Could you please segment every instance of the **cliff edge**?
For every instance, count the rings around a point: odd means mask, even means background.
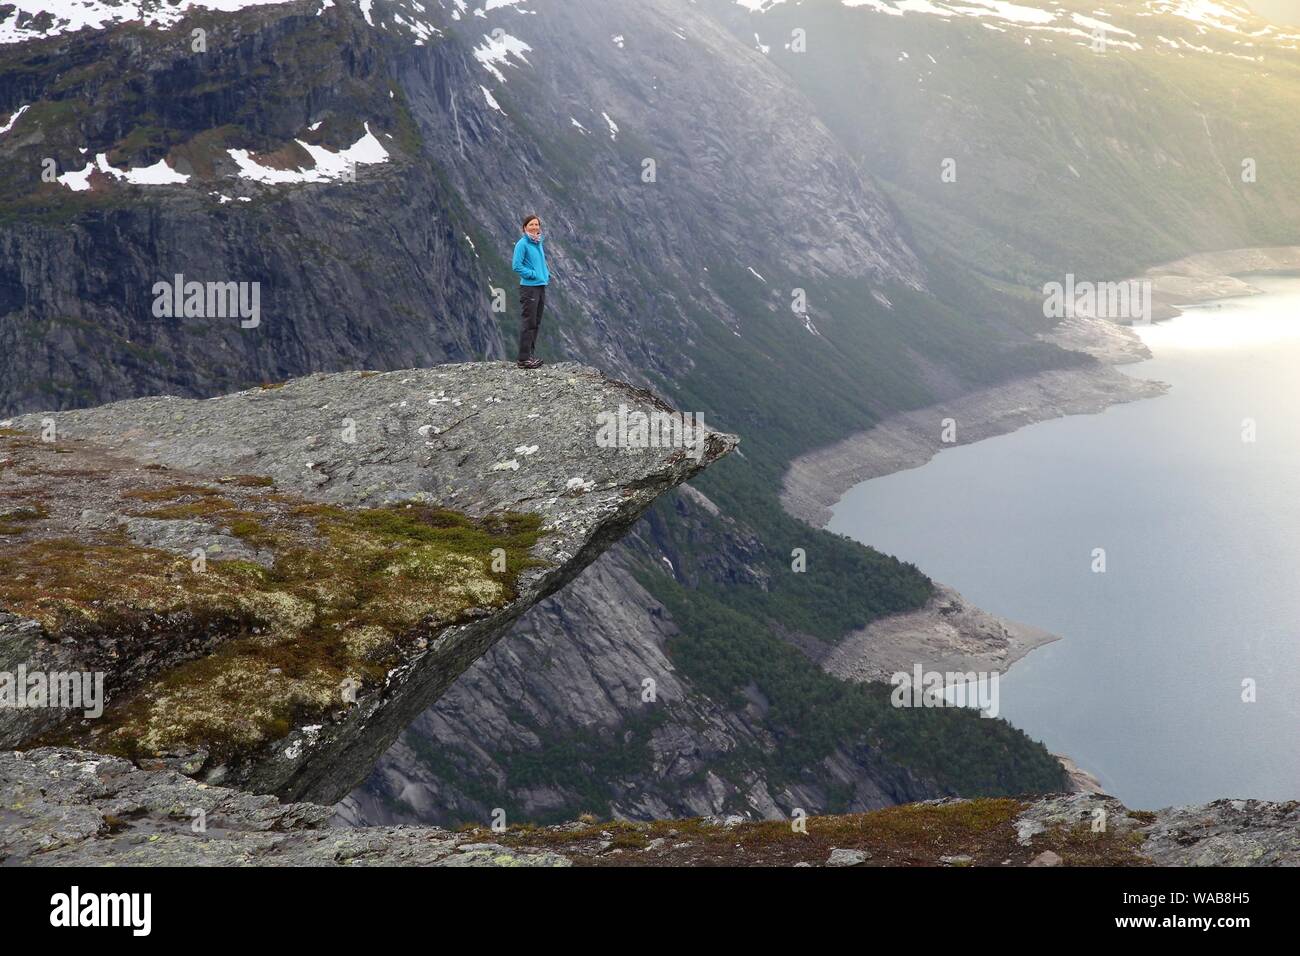
[[[204,782],[289,800],[332,804],[358,784],[398,734],[496,641],[526,609],[563,587],[632,525],[653,500],[733,449],[738,441],[677,413],[653,395],[571,362],[523,372],[508,363],[472,363],[402,371],[318,374],[203,401],[157,396],[84,410],[24,415],[0,423],[0,675],[0,747],[13,750],[53,745],[124,758],[145,771],[177,771]],[[599,423],[620,418],[632,427],[602,432]]]

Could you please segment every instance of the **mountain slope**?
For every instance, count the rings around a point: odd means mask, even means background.
[[[822,120],[882,183],[907,216],[922,248],[935,248],[993,279],[1033,285],[1069,272],[1088,278],[1121,278],[1194,251],[1295,243],[1300,179],[1291,160],[1300,144],[1294,116],[1300,108],[1300,31],[1270,25],[1239,5],[1195,0],[1141,2],[963,3],[857,0],[757,3],[717,0],[710,6],[739,38],[763,37],[767,57],[809,96]],[[793,52],[787,41],[797,29],[806,35],[806,53]]]

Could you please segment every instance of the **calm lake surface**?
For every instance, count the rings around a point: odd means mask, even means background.
[[[910,561],[991,612],[1051,630],[1063,639],[1032,652],[1001,678],[1000,716],[1097,775],[1109,792],[1136,809],[1233,797],[1300,799],[1300,277],[1250,277],[1266,294],[1221,301],[1164,323],[1136,329],[1156,357],[1121,369],[1127,374],[1171,382],[1172,390],[1162,397],[1044,423],[971,445],[946,449],[924,466],[861,483],[839,501],[829,527]],[[1092,571],[1096,548],[1105,548],[1106,572]],[[1245,679],[1254,680],[1256,702],[1242,702]],[[1255,441],[1243,441],[1244,420],[1255,422]]]

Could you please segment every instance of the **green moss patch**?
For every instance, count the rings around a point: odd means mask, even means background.
[[[662,820],[650,822],[613,821],[598,823],[584,816],[582,826],[548,827],[529,825],[511,827],[505,834],[492,833],[490,839],[516,849],[551,849],[569,856],[580,865],[613,866],[790,866],[799,862],[824,864],[833,849],[856,849],[865,852],[867,866],[1025,866],[1046,849],[1062,856],[1062,865],[1148,866],[1138,851],[1143,838],[1133,830],[1096,833],[1086,824],[1052,828],[1034,837],[1031,847],[1019,844],[1014,821],[1029,805],[1018,800],[988,798],[959,802],[906,804],[865,813],[808,817],[798,831],[787,821],[757,821],[726,828],[700,819]]]
[[[266,483],[253,477],[226,482],[230,499],[204,484],[181,483],[122,491],[123,512],[159,520],[198,519],[225,530],[272,556],[268,566],[244,560],[220,560],[218,551],[197,564],[191,556],[137,545],[120,530],[89,539],[69,536],[18,542],[0,553],[0,606],[41,623],[50,637],[83,646],[86,664],[120,671],[115,659],[134,660],[147,653],[176,662],[126,688],[119,686],[103,719],[64,733],[56,739],[134,758],[206,748],[215,759],[227,760],[259,748],[303,723],[319,722],[345,706],[345,681],[358,691],[382,682],[389,670],[419,650],[440,629],[504,606],[516,598],[519,573],[541,563],[530,555],[541,534],[540,516],[508,513],[476,518],[421,503],[352,510],[262,490]],[[45,516],[29,504],[6,513],[27,523]]]

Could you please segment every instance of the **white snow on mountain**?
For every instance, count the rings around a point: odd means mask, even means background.
[[[6,123],[0,127],[0,134],[4,134],[10,131],[14,126],[19,118],[30,106],[24,105],[15,110]]]
[[[505,115],[505,112],[498,102],[487,87],[480,85],[480,88],[484,96],[486,101],[490,108]]]
[[[364,135],[350,147],[337,152],[299,140],[295,140],[313,159],[314,167],[287,170],[266,166],[254,160],[247,149],[228,149],[228,153],[240,168],[239,177],[269,184],[308,183],[332,181],[345,178],[355,166],[386,163],[390,155],[370,130],[367,122]]]
[[[1095,46],[1102,37],[1107,48],[1143,50],[1142,38],[1157,46],[1257,60],[1262,58],[1253,41],[1264,41],[1275,48],[1294,49],[1300,35],[1264,22],[1244,6],[1225,0],[1147,0],[1141,3],[1114,4],[1114,10],[1107,10],[1104,0],[1086,12],[1072,11],[1056,0],[1041,0],[1037,3],[1002,0],[836,0],[843,6],[892,17],[929,16],[952,22],[967,19],[980,20],[983,27],[998,33],[1019,32],[1042,35],[1050,43],[1053,35],[1084,46]],[[1216,46],[1171,39],[1165,34],[1175,31],[1172,22],[1180,20],[1206,40],[1217,37]],[[762,14],[784,4],[788,0],[732,0],[752,13]],[[1112,21],[1112,17],[1152,20],[1152,29],[1139,34]]]
[[[835,4],[889,17],[926,16],[949,22],[976,20],[992,32],[1022,36],[1026,44],[1034,37],[1095,48],[1103,38],[1106,49],[1143,50],[1145,46],[1163,55],[1214,54],[1259,62],[1271,49],[1297,50],[1300,32],[1273,26],[1232,0],[1147,0],[1121,3],[1105,0],[1073,10],[1057,0],[758,0],[730,0],[753,14],[808,4]],[[190,13],[203,10],[226,12],[286,2],[277,0],[0,0],[0,44],[10,44],[84,30],[99,30],[129,21],[169,30]],[[524,5],[556,3],[560,0],[319,0],[318,16],[338,6],[352,5],[373,29],[408,36],[414,45],[423,46],[442,33],[428,18],[428,6],[441,6],[457,21],[468,15],[489,21],[538,13]],[[515,66],[510,57],[528,63],[523,54],[530,46],[498,27],[473,52],[480,62],[500,83],[506,79],[505,65]],[[755,47],[765,54],[771,51],[755,32]],[[620,33],[612,38],[621,49],[625,39]],[[1114,21],[1123,17],[1125,27]]]
[[[513,56],[527,64],[525,52],[531,51],[531,47],[523,41],[498,28],[490,35],[483,35],[484,42],[473,49],[473,55],[489,72],[501,82],[505,82],[506,78],[499,65],[516,66],[509,60]]]
[[[1248,11],[1234,5],[1217,3],[1212,0],[1153,0],[1146,5],[1156,13],[1165,13],[1195,22],[1204,26],[1234,32],[1243,32],[1241,28],[1249,15]]]
[[[189,176],[175,171],[162,158],[151,166],[120,170],[109,164],[105,153],[97,153],[96,160],[79,171],[70,171],[57,177],[58,181],[73,191],[84,191],[90,188],[89,178],[92,172],[96,170],[115,179],[137,185],[163,185],[182,184],[188,181]]]
[[[0,44],[21,42],[89,29],[103,29],[124,22],[138,22],[161,29],[169,29],[195,11],[231,12],[253,7],[283,4],[286,0],[106,0],[5,0],[0,6]],[[421,45],[441,31],[420,17],[427,9],[419,0],[409,0],[404,4],[388,4],[382,10],[375,5],[375,0],[337,0],[338,4],[353,2],[367,23],[377,29],[392,29],[409,34],[415,45]],[[487,0],[486,9],[515,6],[523,0]],[[322,0],[317,16],[335,6],[336,0]],[[454,0],[461,11],[465,9],[463,0]]]
[[[106,0],[8,0],[0,9],[12,6],[12,10],[0,15],[0,43],[10,43],[86,29],[100,29],[125,21],[140,21],[148,25],[165,28],[173,25],[193,10],[233,11],[249,7],[279,3],[285,0],[176,0],[170,3],[163,0],[144,0],[140,2],[110,2]]]

